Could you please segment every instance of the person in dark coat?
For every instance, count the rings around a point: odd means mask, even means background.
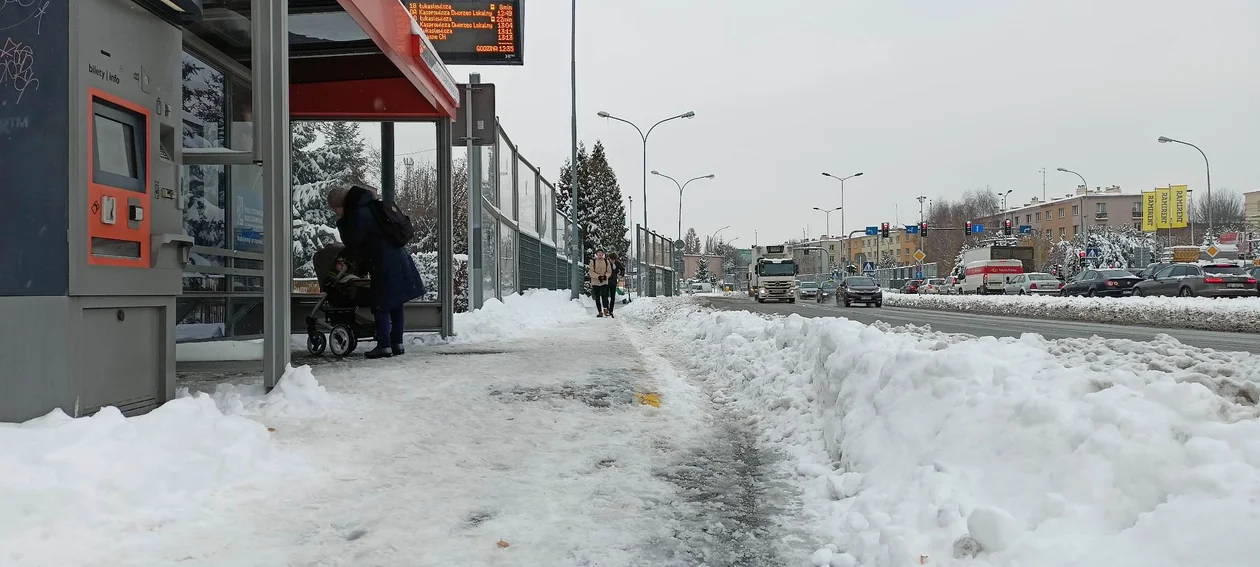
[[[378,358],[404,354],[403,335],[405,327],[404,306],[406,302],[423,296],[426,292],[422,279],[406,248],[393,246],[383,237],[379,222],[369,206],[377,197],[371,190],[357,185],[349,188],[341,187],[333,189],[328,196],[328,205],[339,217],[336,224],[342,242],[366,267],[371,277],[370,292],[372,308],[375,320],[377,346],[364,355],[368,358]]]
[[[625,266],[616,253],[612,253],[608,255],[612,263],[612,276],[610,280],[610,284],[606,290],[608,306],[608,316],[613,318],[617,297],[616,295],[619,283],[625,274]]]

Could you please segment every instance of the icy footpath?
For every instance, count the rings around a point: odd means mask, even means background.
[[[1214,331],[1260,333],[1260,298],[1239,298],[1217,299],[1198,297],[1130,297],[1122,298],[1034,296],[966,296],[893,293],[885,295],[885,306],[906,307],[996,315],[1170,328],[1183,328]]]
[[[1102,340],[974,339],[907,329],[867,326],[847,320],[764,317],[744,312],[709,312],[683,300],[633,304],[624,314],[627,321],[689,358],[690,370],[762,420],[762,441],[794,456],[805,497],[804,512],[834,539],[815,553],[812,564],[837,566],[976,565],[1148,567],[1199,565],[1239,567],[1257,564],[1254,537],[1260,530],[1260,425],[1256,405],[1260,357],[1192,349],[1164,336],[1147,343]]]
[[[678,377],[646,363],[623,333],[619,320],[597,319],[583,303],[568,302],[567,292],[531,292],[456,318],[460,338],[447,342],[417,340],[406,357],[371,361],[361,359],[292,369],[269,395],[256,384],[219,385],[212,393],[190,392],[146,415],[126,420],[111,409],[76,420],[57,413],[22,424],[0,424],[0,566],[111,565],[271,566],[278,565],[683,565],[677,559],[676,485],[656,472],[672,458],[669,449],[704,428],[693,407],[698,398]]]

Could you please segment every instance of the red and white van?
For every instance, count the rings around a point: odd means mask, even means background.
[[[963,293],[989,294],[1003,294],[1006,283],[1012,276],[1024,273],[1022,261],[1017,259],[1002,259],[1000,260],[983,260],[971,262],[966,264],[964,281],[962,282],[961,287]]]

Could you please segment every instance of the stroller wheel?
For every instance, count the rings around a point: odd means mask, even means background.
[[[325,350],[327,346],[327,339],[322,332],[316,332],[307,335],[307,347],[309,352],[314,355],[321,355]]]
[[[335,325],[329,334],[329,340],[332,353],[338,357],[343,357],[349,355],[357,347],[357,341],[352,330],[347,325]]]

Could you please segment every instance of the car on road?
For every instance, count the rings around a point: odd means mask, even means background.
[[[1078,274],[1074,279],[1066,283],[1058,292],[1063,296],[1076,296],[1081,295],[1093,297],[1098,296],[1104,296],[1119,297],[1133,295],[1135,285],[1144,280],[1124,269],[1087,269]]]
[[[883,292],[874,279],[868,276],[852,276],[844,279],[836,296],[836,302],[850,308],[855,302],[878,307],[882,307]]]
[[[1247,273],[1252,277],[1260,281],[1260,266],[1253,266],[1246,269]],[[1257,290],[1260,294],[1260,283],[1257,283]]]
[[[1260,292],[1257,288],[1257,278],[1249,274],[1242,268],[1232,264],[1220,263],[1199,265],[1182,263],[1167,266],[1155,274],[1153,278],[1139,283],[1133,290],[1133,294],[1139,296],[1224,297],[1256,297]]]
[[[1004,293],[1008,295],[1057,295],[1064,284],[1055,276],[1049,273],[1031,272],[1010,277],[1010,281],[1004,286]]]
[[[819,290],[819,283],[812,281],[802,281],[798,287],[797,295],[799,300],[810,299],[815,299]]]
[[[923,280],[913,279],[905,282],[900,288],[900,293],[905,294],[915,294],[919,293],[919,290],[923,283]]]
[[[946,278],[928,278],[924,283],[921,289],[921,293],[926,294],[942,294],[946,293]]]
[[[837,291],[837,283],[833,280],[826,280],[820,286],[816,298],[818,303],[821,303],[835,296]]]
[[[961,295],[962,291],[961,282],[960,278],[956,275],[952,275],[946,278],[946,283],[943,288],[943,293],[949,295]]]
[[[1154,274],[1166,267],[1173,265],[1172,263],[1158,262],[1160,263],[1154,263],[1147,266],[1138,271],[1136,275],[1144,280],[1153,278]]]

